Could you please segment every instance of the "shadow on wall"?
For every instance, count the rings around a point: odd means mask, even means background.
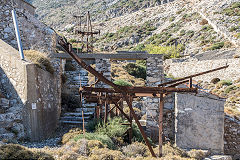
[[[3,140],[21,140],[25,138],[24,126],[23,123],[23,116],[24,103],[21,98],[19,96],[12,83],[16,83],[17,82],[13,79],[8,77],[5,73],[1,67],[0,68],[0,91],[2,94],[4,98],[1,98],[0,104],[0,139]],[[22,83],[18,85],[23,85]]]

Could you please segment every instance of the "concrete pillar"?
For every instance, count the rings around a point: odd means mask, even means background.
[[[151,98],[147,97],[145,102],[146,108],[147,119],[146,126],[147,135],[151,137],[153,141],[157,141],[158,139],[158,124],[159,106],[159,98]],[[163,59],[161,58],[148,58],[147,61],[147,70],[146,85],[150,87],[154,87],[158,86],[158,84],[162,83],[164,79],[163,66]]]

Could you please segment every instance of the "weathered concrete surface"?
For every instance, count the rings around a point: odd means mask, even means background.
[[[59,85],[57,79],[57,75],[53,75],[39,68],[35,65],[25,61],[20,60],[19,52],[1,40],[0,41],[0,84],[1,90],[3,94],[9,101],[9,107],[2,113],[0,113],[0,125],[1,139],[21,139],[28,138],[34,141],[40,140],[49,136],[53,132],[57,125],[58,120],[60,113],[60,106]]]
[[[205,92],[200,91],[197,95],[191,94],[184,94],[176,93],[175,116],[176,117],[175,124],[175,141],[177,146],[181,148],[188,149],[196,149],[211,150],[211,153],[218,154],[222,154],[224,151],[224,104],[225,100],[218,97]]]

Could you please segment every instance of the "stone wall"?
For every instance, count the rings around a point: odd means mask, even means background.
[[[217,71],[203,75],[193,78],[193,80],[211,81],[214,78],[219,78],[222,80],[229,80],[231,77],[231,80],[235,80],[239,79],[240,69],[240,60],[239,58],[237,59],[227,59],[213,60],[195,61],[191,61],[189,62],[181,60],[173,60],[175,59],[170,60],[166,60],[164,64],[164,72],[168,75],[170,75],[177,78],[183,77],[202,72],[220,67],[224,66],[228,63],[229,67],[225,69]]]
[[[102,73],[104,77],[111,81],[112,80],[111,73],[111,63],[109,59],[97,59],[95,60],[96,64],[96,69],[95,67],[96,71],[99,71],[97,72]],[[104,84],[106,83],[100,82],[96,84],[96,87],[101,88],[108,88],[111,86]]]
[[[19,24],[20,33],[23,46],[24,50],[33,49],[47,54],[48,55],[55,53],[57,35],[54,30],[42,23],[37,19],[30,13],[28,12],[29,11],[18,6],[20,0],[15,0],[14,6],[16,7],[16,11]],[[0,39],[1,39],[12,46],[17,49],[17,44],[11,11],[12,11],[12,4],[10,0],[1,0],[0,7]]]
[[[14,2],[17,6],[17,8],[26,10],[28,12],[33,15],[35,15],[35,10],[36,8],[32,5],[24,0],[13,0]]]
[[[175,125],[175,142],[178,147],[185,149],[198,149],[209,150],[215,154],[222,154],[224,151],[224,104],[225,100],[218,97],[205,92],[200,91],[197,95],[191,94],[184,94],[176,93],[175,118],[176,116]]]
[[[224,129],[225,127],[224,138],[225,141],[224,146],[224,153],[228,155],[232,155],[233,157],[233,159],[240,159],[240,125],[240,119],[235,117],[232,117],[228,115],[225,115],[225,120]]]
[[[147,97],[145,101],[146,111],[147,119],[146,123],[146,127],[147,135],[151,137],[154,140],[152,141],[157,141],[158,137],[158,124],[159,106],[159,98],[153,98]],[[147,62],[147,70],[146,85],[150,87],[155,87],[162,82],[164,77],[163,74],[163,62],[162,58],[148,58],[146,62]]]
[[[33,141],[37,141],[50,136],[52,132],[56,129],[60,112],[60,102],[58,77],[55,73],[54,75],[39,68],[35,65],[28,62],[20,60],[19,52],[1,40],[0,41],[0,84],[1,90],[6,99],[10,100],[9,106],[3,110],[5,111],[0,113],[0,124],[1,139],[23,139],[28,138]]]

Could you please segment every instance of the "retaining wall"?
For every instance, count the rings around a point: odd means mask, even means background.
[[[12,140],[17,139],[29,139],[33,141],[38,141],[48,137],[56,129],[60,112],[60,102],[58,78],[54,73],[54,75],[37,67],[37,66],[26,61],[20,60],[19,52],[1,40],[0,41],[0,84],[1,90],[6,99],[7,99],[11,102],[8,107],[3,110],[5,111],[0,113],[0,124],[1,139],[8,139]]]
[[[193,78],[193,80],[211,81],[214,78],[219,78],[222,80],[235,80],[239,79],[240,71],[240,59],[238,58],[236,59],[226,59],[214,60],[194,61],[190,61],[190,62],[179,60],[174,59],[168,60],[165,61],[164,66],[164,71],[166,75],[170,75],[177,78],[188,76],[213,69],[224,66],[228,63],[229,67],[225,69],[217,71],[203,75],[196,77]]]

